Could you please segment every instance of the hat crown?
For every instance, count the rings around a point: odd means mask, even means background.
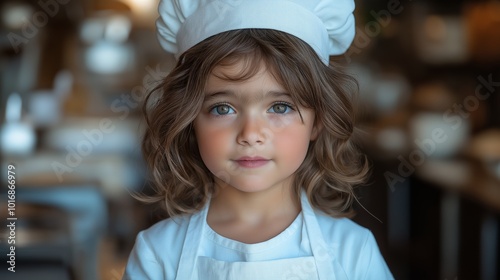
[[[174,53],[177,58],[185,51],[207,38],[226,31],[251,28],[271,29],[281,31],[295,36],[304,41],[312,47],[326,65],[329,61],[329,55],[337,55],[345,52],[354,38],[354,2],[349,0],[222,0],[161,0],[159,7],[160,17],[157,22],[158,36],[161,45],[166,51]]]

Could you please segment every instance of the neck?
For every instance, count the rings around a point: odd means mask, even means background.
[[[221,221],[237,221],[249,224],[257,224],[283,217],[296,217],[301,210],[300,204],[296,199],[290,184],[279,187],[257,192],[243,192],[231,186],[226,186],[219,184],[217,193],[212,197],[209,211],[214,219]]]

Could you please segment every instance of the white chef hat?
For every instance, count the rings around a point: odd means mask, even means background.
[[[355,29],[353,12],[354,0],[161,0],[159,7],[159,18],[157,22],[158,36],[161,46],[167,51],[175,54],[177,58],[188,49],[207,38],[226,31],[251,28],[278,30],[296,36],[311,46],[316,52],[325,64],[329,64],[329,56],[344,53],[350,45],[354,37]]]

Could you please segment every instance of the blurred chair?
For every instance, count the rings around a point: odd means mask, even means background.
[[[67,213],[61,211],[58,207],[31,203],[24,203],[18,202],[15,208],[17,221],[15,221],[16,227],[15,244],[9,244],[2,241],[0,247],[2,252],[8,252],[1,257],[4,264],[9,260],[7,254],[10,250],[10,246],[15,245],[15,274],[5,269],[0,272],[0,279],[10,279],[27,280],[35,279],[39,280],[68,279],[74,279],[72,263],[70,261],[72,253],[71,243],[70,225],[71,219]],[[1,233],[2,239],[8,240],[10,229],[3,227]],[[6,211],[2,211],[2,220],[6,221],[8,217]],[[6,201],[6,197],[2,197],[2,201]]]
[[[99,279],[98,274],[98,265],[99,245],[106,230],[107,220],[107,208],[105,199],[101,192],[100,187],[92,184],[88,185],[67,185],[47,187],[38,186],[18,188],[17,193],[18,203],[34,203],[58,208],[63,213],[69,217],[69,231],[71,250],[70,262],[75,271],[76,279],[81,280],[92,280]]]

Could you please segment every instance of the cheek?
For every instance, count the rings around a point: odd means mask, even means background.
[[[277,134],[274,145],[275,149],[279,149],[280,154],[281,154],[283,159],[284,159],[291,164],[297,165],[297,167],[301,164],[305,157],[307,152],[310,140],[309,136],[310,134],[310,130],[304,127],[299,128],[301,129],[289,130],[283,130],[281,133]]]
[[[224,157],[227,153],[226,151],[230,143],[227,143],[229,138],[229,132],[223,130],[217,129],[212,129],[208,128],[206,124],[199,124],[199,128],[195,128],[195,132],[198,146],[200,154],[206,166],[210,169],[214,164],[218,158]]]
[[[224,141],[220,134],[214,133],[213,134],[209,133],[205,133],[198,138],[198,144],[200,151],[206,154],[209,153],[217,154],[219,150],[223,149],[224,145]]]
[[[307,112],[303,113],[304,119],[303,123],[298,115],[293,117],[293,118],[281,120],[280,127],[278,126],[272,129],[275,133],[274,146],[275,147],[283,151],[287,151],[290,156],[296,155],[302,158],[307,151],[309,144],[311,140],[312,124],[313,117]]]

